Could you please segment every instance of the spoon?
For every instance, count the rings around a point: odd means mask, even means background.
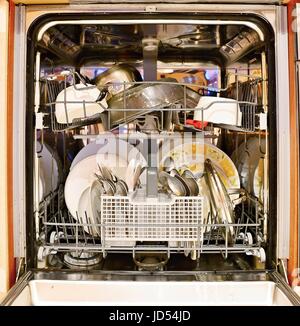
[[[192,196],[198,196],[199,192],[199,187],[197,182],[196,181],[192,172],[188,170],[185,170],[181,176],[189,189],[191,197]]]
[[[169,172],[174,169],[175,169],[175,163],[173,158],[169,156],[170,157],[166,157],[163,162],[163,169],[164,171]]]
[[[101,174],[103,178],[109,180],[114,181],[114,178],[111,172],[107,167],[103,166],[102,167],[99,163],[98,166],[98,167]]]
[[[185,193],[180,196],[190,196],[191,194],[190,188],[189,187],[185,181],[184,178],[182,178],[179,174],[178,176],[177,174],[173,177],[180,182],[185,189]]]
[[[167,172],[163,171],[161,171],[158,175],[158,179],[160,184],[164,187],[168,187],[168,177],[170,176]]]
[[[186,194],[186,188],[183,183],[181,178],[178,176],[172,176],[166,172],[165,171],[161,171],[159,174],[159,179],[160,183],[164,186],[167,186],[171,191],[171,192],[177,196],[185,196]]]
[[[174,168],[170,170],[169,173],[171,176],[177,176],[175,175],[180,176],[180,174],[178,170]]]
[[[116,191],[116,187],[112,181],[107,179],[102,181],[103,187],[105,191],[105,194],[109,196],[113,196],[114,195]]]
[[[103,176],[96,173],[93,174],[96,176],[98,182],[102,185],[103,185],[102,182],[106,180],[102,177]]]
[[[182,176],[186,178],[194,178],[195,180],[195,176],[194,174],[191,170],[187,169],[186,169],[182,172]]]
[[[128,187],[129,192],[131,192],[135,190],[137,184],[142,171],[142,167],[139,161],[134,158],[129,162],[129,163],[128,167],[127,167],[125,180]]]
[[[123,180],[118,180],[116,184],[116,190],[115,195],[124,196],[126,196],[128,192],[127,187],[127,186]]]
[[[140,163],[137,164],[139,165],[137,165],[135,170],[134,173],[133,179],[134,189],[135,191],[135,187],[136,188],[139,181],[139,177],[140,177],[142,171],[142,167]]]
[[[121,179],[120,178],[117,182],[121,184],[122,184],[123,188],[126,190],[127,194],[129,190],[128,191],[128,187],[125,181]]]

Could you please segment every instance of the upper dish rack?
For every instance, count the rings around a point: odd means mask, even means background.
[[[145,116],[151,113],[159,119],[154,131],[170,130],[174,124],[194,130],[203,130],[207,125],[206,117],[212,115],[217,107],[220,121],[214,124],[230,129],[251,132],[261,129],[267,129],[260,121],[264,111],[262,100],[262,86],[264,81],[260,78],[231,72],[227,77],[235,81],[225,88],[216,88],[201,86],[197,84],[179,83],[171,78],[153,82],[130,82],[112,83],[103,86],[99,89],[95,86],[81,81],[81,85],[76,83],[76,73],[69,73],[61,76],[47,77],[43,80],[41,109],[44,114],[48,114],[49,118],[44,118],[44,126],[49,127],[54,131],[63,131],[101,122],[104,131],[109,131],[132,122],[136,125],[145,125]],[[240,123],[222,123],[222,116],[226,121],[230,114],[234,116],[233,120],[240,120]],[[106,102],[106,95],[110,96],[109,89],[119,90]],[[205,96],[201,98],[200,94],[219,94],[219,98],[212,98]],[[75,99],[66,97],[70,90],[77,94]],[[199,94],[191,89],[195,85],[199,90]],[[93,92],[92,101],[90,95],[86,98],[84,94],[89,94]],[[58,122],[58,106],[60,117]],[[225,111],[230,107],[230,112]]]

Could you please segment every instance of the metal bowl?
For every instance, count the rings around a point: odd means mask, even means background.
[[[143,80],[138,70],[134,67],[130,65],[126,64],[119,64],[113,66],[97,76],[95,79],[95,83],[98,89],[103,90],[106,86],[110,95],[113,96],[133,86],[132,82],[139,82]]]
[[[125,91],[114,96],[108,101],[108,109],[110,116],[110,126],[113,126],[134,120],[137,117],[149,113],[153,111],[157,111],[163,108],[170,107],[174,104],[184,105],[184,88],[181,84],[176,84],[176,79],[171,78],[160,79],[158,82],[143,83],[135,87],[125,90]],[[188,88],[186,88],[186,106],[191,107],[195,107],[198,103],[200,95]]]

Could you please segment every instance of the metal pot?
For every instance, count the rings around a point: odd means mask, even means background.
[[[98,89],[103,90],[103,88],[107,88],[107,90],[110,95],[108,98],[117,94],[133,86],[132,82],[139,82],[143,80],[138,70],[134,67],[130,65],[126,64],[119,64],[113,66],[104,72],[99,75],[95,78],[95,83]]]
[[[152,82],[144,83],[113,96],[108,102],[109,122],[109,126],[115,126],[122,123],[131,121],[140,115],[146,114],[154,111],[158,111],[165,107],[171,107],[171,105],[177,103],[184,106],[184,88],[181,84],[176,84],[176,79],[171,78],[160,79],[158,82]],[[186,107],[194,108],[197,105],[200,98],[200,95],[187,87],[186,90]],[[171,119],[167,116],[173,111],[164,111],[166,121]],[[164,126],[166,129],[168,126]]]
[[[183,99],[183,86],[175,84],[173,79],[167,78],[168,79],[163,79],[157,82],[144,83],[129,89],[112,97],[108,102],[108,110],[110,114],[110,125],[112,126],[132,121],[135,118],[140,115],[146,114],[178,102]]]

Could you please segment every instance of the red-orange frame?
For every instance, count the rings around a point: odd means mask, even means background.
[[[296,96],[297,92],[296,87],[296,73],[295,54],[296,52],[295,34],[292,28],[292,23],[295,18],[292,13],[296,3],[300,1],[295,0],[291,0],[288,5],[288,21],[289,55],[289,71],[290,93],[290,127],[291,171],[290,208],[291,223],[290,228],[291,232],[290,243],[290,257],[288,261],[288,275],[291,284],[294,278],[292,275],[294,270],[299,267],[298,254],[298,239],[299,241],[298,226],[299,203],[298,201],[299,185],[298,181],[299,167],[299,154],[298,150],[299,144],[299,134],[297,128],[297,107]]]
[[[297,129],[296,83],[295,64],[295,35],[292,29],[292,22],[295,17],[292,16],[292,11],[295,5],[299,0],[291,0],[288,5],[289,58],[290,93],[290,124],[291,130],[290,135],[291,157],[291,196],[290,200],[291,210],[290,209],[291,223],[290,254],[290,258],[288,262],[288,272],[290,283],[293,280],[292,273],[294,269],[299,267],[298,256],[298,213],[299,207],[298,198],[299,186],[298,182],[299,164],[298,152],[299,140],[299,135]],[[13,61],[14,41],[13,37],[14,33],[14,20],[15,6],[12,0],[10,0],[9,13],[9,28],[8,81],[8,101],[7,124],[7,178],[8,214],[9,240],[9,282],[11,287],[14,284],[16,272],[15,271],[15,261],[13,251],[13,150],[11,140],[13,136],[12,132],[13,128]]]
[[[15,7],[14,2],[10,0],[9,3],[9,22],[8,49],[8,63],[7,104],[7,206],[8,228],[9,235],[8,238],[9,262],[8,261],[9,271],[9,288],[15,283],[16,273],[16,264],[14,256],[13,224],[13,146],[13,142],[11,141],[13,138],[13,79],[14,37],[14,25]]]

